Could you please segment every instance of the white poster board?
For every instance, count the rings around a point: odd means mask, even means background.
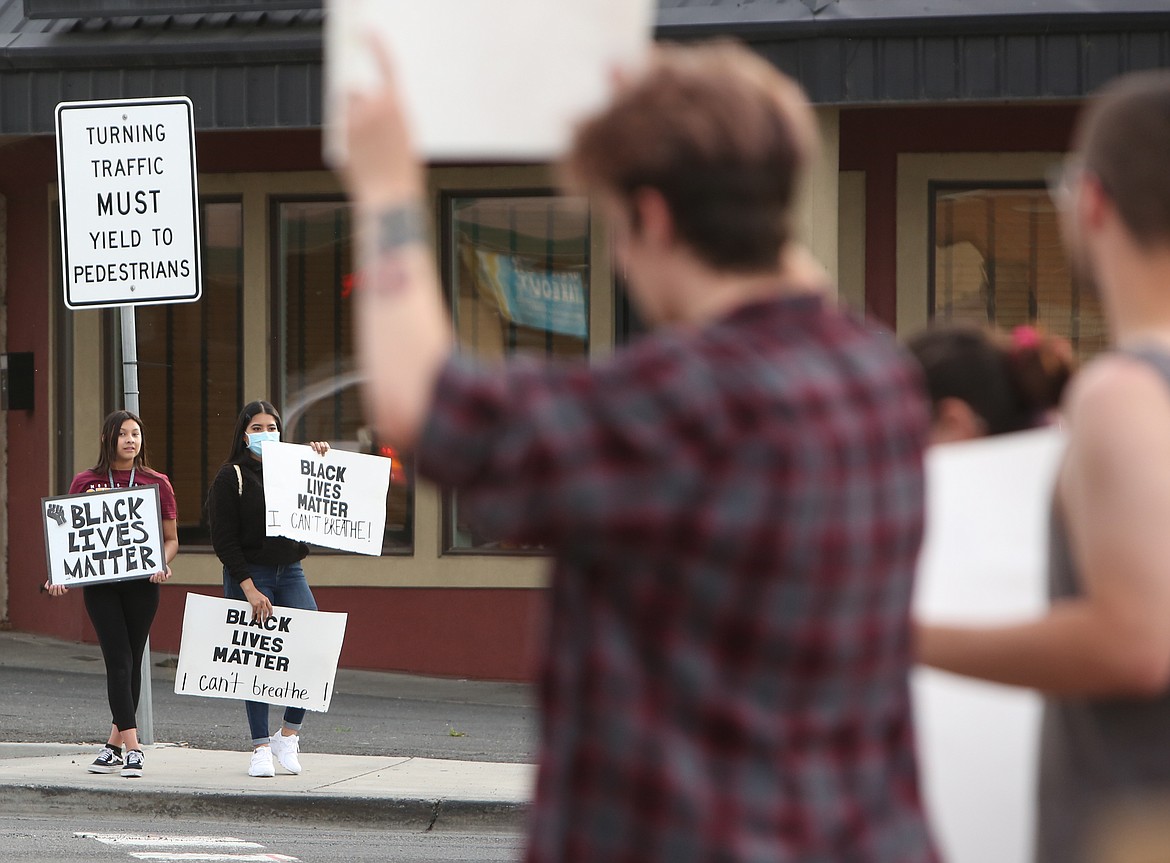
[[[1046,607],[1045,575],[1049,518],[1054,482],[1066,440],[1059,430],[1046,429],[933,447],[927,457],[927,531],[919,569],[914,606],[917,618],[923,622],[1001,623],[1038,616]],[[1031,863],[1035,825],[1040,696],[1032,691],[972,680],[920,667],[913,672],[912,685],[922,780],[927,809],[944,859],[951,863]]]
[[[614,69],[636,67],[650,43],[656,5],[650,0],[339,0],[328,0],[326,7],[325,58],[325,156],[332,165],[342,161],[345,94],[375,81],[376,67],[370,43],[375,36],[389,46],[418,151],[428,160],[461,160],[549,161],[565,149],[575,120],[603,105],[610,92]]]
[[[67,307],[74,309],[196,301],[201,295],[199,220],[193,110],[188,97],[58,103],[56,110],[58,176],[60,200],[64,296]]]
[[[262,624],[254,619],[248,602],[188,593],[186,602],[174,692],[180,694],[263,702],[325,712],[330,705],[348,614],[273,607],[273,616]]]
[[[282,536],[330,548],[376,556],[381,554],[386,516],[386,501],[392,464],[390,458],[332,449],[322,457],[307,446],[266,440],[262,445],[266,515],[266,536]]]
[[[106,582],[146,578],[166,568],[158,487],[149,483],[132,487],[94,491],[83,494],[42,498],[42,520],[44,525],[49,579],[51,584],[74,587]]]

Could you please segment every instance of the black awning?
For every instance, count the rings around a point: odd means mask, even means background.
[[[1170,65],[1170,11],[1165,0],[746,0],[659,0],[658,37],[683,40],[729,35],[742,39],[802,84],[814,103],[833,105],[924,104],[1078,99],[1113,77],[1129,71]],[[265,0],[239,12],[239,0],[0,0],[0,135],[53,134],[53,110],[58,101],[170,95],[190,95],[200,130],[314,128],[322,124],[322,13],[319,0]],[[25,15],[26,3],[32,12],[86,8],[74,17],[32,18]]]
[[[790,38],[829,35],[840,38],[850,37],[959,35],[964,34],[1007,35],[1030,31],[1046,32],[1097,31],[1104,29],[1127,29],[1165,24],[1170,12],[1165,0],[748,0],[659,0],[659,30],[666,34],[700,35],[714,28],[730,35],[756,38],[768,35],[783,35]]]
[[[201,0],[197,4],[186,0],[23,0],[25,15],[31,19],[62,18],[87,18],[129,16],[150,16],[198,13],[232,13],[321,9],[321,0]]]

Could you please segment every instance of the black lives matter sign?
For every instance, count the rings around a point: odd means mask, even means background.
[[[63,278],[66,306],[74,309],[196,301],[201,294],[198,198],[192,105],[185,96],[150,99],[59,103],[56,108],[58,175],[61,214]]]
[[[129,488],[95,491],[79,495],[42,498],[42,515],[45,531],[49,578],[52,584],[70,587],[148,577],[165,569],[160,501],[157,486],[142,485]]]
[[[326,711],[330,705],[347,619],[346,613],[312,611],[274,606],[272,616],[263,621],[255,618],[249,603],[189,593],[186,600],[174,690],[176,694],[255,701]]]

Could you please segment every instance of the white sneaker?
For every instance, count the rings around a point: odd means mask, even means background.
[[[259,746],[253,751],[248,772],[251,777],[273,777],[275,773],[271,749],[267,746]]]
[[[284,735],[279,731],[271,737],[270,746],[272,753],[284,769],[293,774],[299,774],[302,769],[298,758],[299,748],[299,735]]]

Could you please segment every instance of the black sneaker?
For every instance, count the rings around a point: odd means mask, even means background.
[[[104,746],[95,761],[88,768],[88,772],[99,774],[110,774],[119,772],[123,767],[123,760],[120,753],[108,746]]]
[[[124,766],[120,769],[123,777],[141,777],[143,773],[144,756],[141,750],[129,750],[126,754]]]

